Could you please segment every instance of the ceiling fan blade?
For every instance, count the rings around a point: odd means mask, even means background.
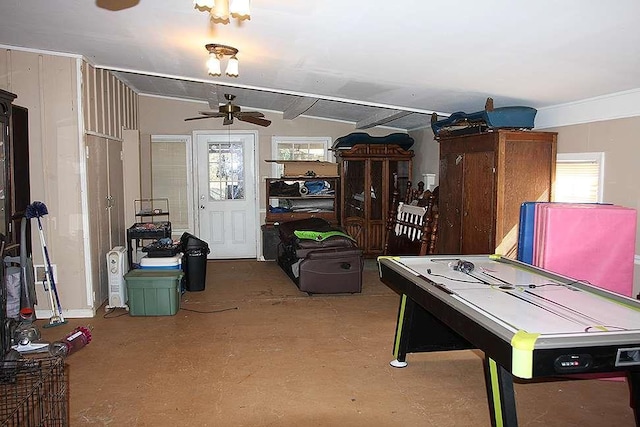
[[[270,125],[272,121],[265,119],[263,119],[258,117],[250,116],[246,116],[246,115],[241,117],[237,116],[238,120],[239,120],[266,127]]]
[[[226,114],[215,111],[199,111],[199,113],[208,117],[224,117],[225,115]]]
[[[247,116],[254,117],[264,117],[264,114],[260,112],[254,111],[249,111],[245,112],[240,112],[235,114],[235,116],[239,118],[240,117],[244,116],[247,117]]]
[[[188,121],[204,119],[214,118],[216,117],[208,116],[197,116],[199,117],[195,117],[185,118],[184,121]]]

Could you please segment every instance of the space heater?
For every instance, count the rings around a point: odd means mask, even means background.
[[[127,269],[128,264],[127,259],[127,252],[125,246],[116,246],[107,253],[108,287],[109,287],[108,298],[108,303],[105,309],[110,310],[116,308],[123,308],[128,309],[127,303],[128,301],[126,283],[124,277],[128,270]]]

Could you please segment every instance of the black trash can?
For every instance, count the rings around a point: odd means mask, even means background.
[[[192,234],[185,232],[181,237],[180,241],[183,253],[182,265],[185,276],[185,287],[187,291],[202,291],[205,289],[207,256],[210,251],[207,243]]]

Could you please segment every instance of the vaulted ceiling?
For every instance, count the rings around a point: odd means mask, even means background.
[[[636,0],[599,1],[583,0],[516,2],[505,0],[462,0],[437,3],[411,0],[381,1],[339,1],[253,0],[251,20],[214,23],[207,13],[195,9],[191,0],[3,0],[0,9],[0,46],[14,47],[81,55],[96,67],[111,70],[140,94],[211,102],[213,108],[224,93],[233,93],[239,106],[282,112],[285,119],[305,115],[353,122],[360,129],[380,125],[409,130],[428,126],[432,111],[444,116],[455,111],[473,112],[483,108],[486,97],[493,97],[495,106],[524,105],[539,109],[640,88],[640,3]],[[240,73],[238,78],[208,76],[206,43],[229,44],[239,49]]]

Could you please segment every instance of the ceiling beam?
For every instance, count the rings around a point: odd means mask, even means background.
[[[305,112],[315,104],[318,100],[318,98],[306,97],[299,97],[289,105],[283,113],[283,119],[291,120],[299,116]]]
[[[366,129],[381,125],[397,119],[403,117],[412,113],[411,111],[393,110],[388,110],[384,111],[381,111],[375,114],[356,123],[356,129]]]

